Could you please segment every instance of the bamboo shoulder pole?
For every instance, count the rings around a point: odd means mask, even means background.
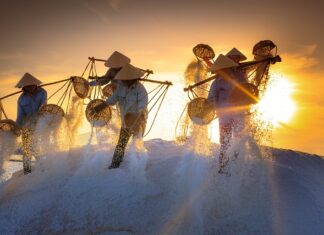
[[[62,80],[61,80],[54,82],[43,84],[39,86],[42,87],[43,87],[56,84],[64,82],[69,80],[73,80],[73,77],[70,77],[70,78]],[[15,92],[8,95],[4,96],[0,98],[0,101],[15,95],[19,94],[23,92],[22,90]]]
[[[89,60],[93,61],[106,62],[107,60],[95,58],[96,57],[88,57]]]
[[[8,95],[4,96],[0,98],[0,101],[15,95],[18,94],[22,93],[22,90],[15,92]]]
[[[268,57],[260,60],[247,62],[239,63],[241,64],[237,67],[240,69],[244,69],[243,68],[251,66],[262,63],[267,61],[272,63],[281,62],[282,60],[280,56],[278,55],[274,57]]]
[[[163,81],[153,80],[145,78],[141,78],[138,80],[143,81],[154,83],[169,85],[173,85],[172,82],[167,81]],[[94,79],[92,80],[97,79],[99,78],[97,77],[90,76],[89,79]],[[99,80],[101,79],[100,77]]]
[[[100,59],[92,57],[88,57],[89,60],[94,61],[102,62],[106,62],[106,60],[102,59]],[[153,74],[153,71],[148,69],[145,69],[137,68],[144,72],[149,74]]]
[[[168,85],[168,86],[173,85],[172,82],[166,81],[160,81],[143,78],[138,79],[141,81],[145,81],[148,82],[161,84]]]
[[[40,87],[43,87],[52,85],[68,81],[71,80],[72,82],[74,77],[72,75],[70,78],[57,81],[53,82],[40,85]]]
[[[240,69],[243,69],[247,67],[262,63],[268,61],[272,63],[281,62],[281,58],[278,54],[277,56],[273,57],[266,58],[261,60],[248,62],[240,63],[240,65],[236,68]],[[184,88],[184,91],[187,91],[192,89],[196,87],[212,80],[216,78],[216,75],[199,82],[192,85],[190,85],[186,88]]]
[[[186,88],[184,88],[184,90],[185,92],[190,90],[194,88],[210,81],[214,80],[216,77],[216,75],[213,76],[208,78],[204,80],[199,82],[192,85],[190,85]]]

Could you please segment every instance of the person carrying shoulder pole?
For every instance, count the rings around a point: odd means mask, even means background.
[[[16,121],[19,126],[22,127],[22,132],[23,164],[24,174],[27,174],[31,172],[31,157],[33,153],[33,133],[35,128],[36,122],[37,114],[41,106],[47,103],[47,91],[39,86],[42,82],[29,73],[25,73],[21,80],[17,83],[16,88],[22,88],[23,92],[18,99],[18,104],[17,117]]]
[[[238,110],[232,113],[231,123],[232,125],[232,137],[239,138],[237,137],[242,137],[242,133],[245,127],[245,120],[246,110],[242,108],[238,108],[241,106],[240,101],[236,101],[234,104],[231,98],[232,96],[233,98],[233,92],[236,92],[235,91],[232,86],[232,90],[230,95],[230,99],[229,104],[230,102],[231,107],[236,107]],[[237,83],[242,84],[247,83],[247,74],[245,70],[243,69],[236,68],[232,68],[232,77]],[[226,54],[226,56],[234,62],[238,64],[239,64],[247,59],[247,57],[237,49],[235,47]]]
[[[129,58],[123,54],[117,51],[113,52],[104,64],[105,66],[109,68],[106,73],[106,74],[98,78],[94,81],[89,82],[90,86],[98,86],[96,85],[102,86],[107,84],[112,81],[117,74],[122,68],[125,64],[129,64],[131,62],[130,58]]]
[[[235,79],[237,79],[237,75],[234,67],[238,67],[238,63],[235,62],[231,59],[224,55],[220,55],[210,69],[212,73],[217,73],[216,78],[211,85],[208,96],[208,100],[211,101],[215,108],[219,121],[220,144],[219,167],[219,173],[224,173],[224,169],[227,164],[229,160],[226,156],[226,152],[229,147],[232,138],[233,128],[233,116],[237,111],[231,104],[229,101],[230,96],[234,86],[231,81],[235,82]]]
[[[118,143],[115,149],[112,160],[111,164],[108,169],[118,168],[123,160],[125,149],[129,140],[131,136],[138,138],[142,138],[145,130],[147,119],[148,94],[145,88],[139,81],[140,78],[144,76],[144,72],[130,64],[126,64],[118,73],[115,77],[114,80],[118,82],[117,88],[111,96],[107,100],[108,105],[117,105],[119,109],[122,122],[122,126],[120,132]],[[102,108],[98,106],[94,109],[97,111]]]

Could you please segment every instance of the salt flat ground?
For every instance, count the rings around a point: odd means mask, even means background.
[[[0,184],[0,234],[223,234],[323,234],[324,228],[324,160],[320,157],[288,150],[268,149],[265,154],[259,149],[243,144],[239,145],[239,155],[236,159],[231,157],[229,168],[230,176],[217,174],[217,160],[211,156],[200,155],[191,150],[189,144],[181,145],[159,139],[144,142],[145,148],[130,144],[123,163],[120,169],[108,170],[107,167],[112,158],[113,146],[102,146],[94,145],[73,149],[69,152],[51,153],[35,165],[33,173],[25,176],[16,175]],[[10,171],[16,171],[21,163],[12,163],[3,177],[10,178]],[[218,146],[212,145],[211,152],[217,155]]]

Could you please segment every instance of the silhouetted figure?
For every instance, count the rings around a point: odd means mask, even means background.
[[[47,104],[47,93],[44,89],[39,86],[42,82],[30,74],[26,73],[17,84],[15,88],[22,88],[23,92],[18,99],[17,124],[21,126],[23,131],[22,132],[23,156],[23,162],[24,174],[27,174],[31,172],[31,158],[33,154],[33,133],[35,128],[37,115],[39,110],[41,106]]]
[[[145,74],[141,70],[127,63],[120,71],[114,79],[114,80],[118,82],[117,88],[111,96],[107,100],[108,105],[117,105],[120,111],[120,115],[122,120],[122,126],[120,132],[118,143],[115,149],[112,161],[108,169],[114,168],[118,168],[123,160],[125,149],[129,140],[132,135],[138,138],[142,138],[145,130],[147,117],[148,93],[143,85],[139,82],[139,78],[140,78]]]

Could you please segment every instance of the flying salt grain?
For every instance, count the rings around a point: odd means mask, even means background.
[[[143,140],[136,137],[133,137],[132,142],[129,148],[129,153],[128,160],[129,164],[128,166],[128,170],[133,177],[144,184],[146,181],[146,170],[148,158],[148,154],[146,149],[145,149]]]
[[[208,125],[198,125],[194,123],[189,124],[189,118],[186,112],[184,119],[181,124],[181,128],[186,128],[190,127],[190,132],[189,130],[190,137],[188,140],[191,144],[192,149],[199,155],[211,155],[210,148],[210,140],[208,132]],[[198,61],[192,61],[187,67],[185,74],[185,80],[186,84],[195,83],[206,79],[207,75],[207,67],[202,63]],[[207,97],[207,88],[208,84],[205,84],[196,91],[197,95],[200,97]],[[187,130],[182,130],[181,133],[183,134],[187,134]],[[185,139],[183,136],[177,139]]]
[[[10,158],[11,154],[13,154],[17,147],[17,136],[12,133],[13,132],[8,132],[0,131],[0,172],[0,176],[4,173],[7,167],[7,164]]]
[[[84,112],[83,99],[81,99],[77,96],[74,96],[72,99],[71,105],[68,112],[66,117],[68,125],[71,141],[71,147],[73,147],[77,144],[77,140],[76,139],[79,133],[81,127],[83,123],[84,117]]]

